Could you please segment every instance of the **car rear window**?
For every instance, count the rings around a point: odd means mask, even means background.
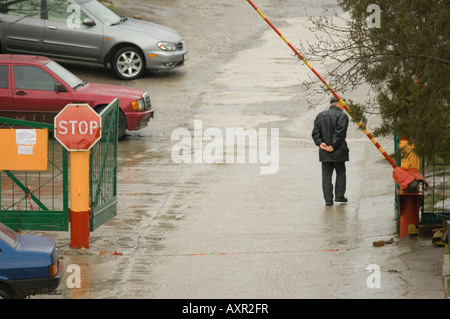
[[[8,65],[0,65],[0,88],[8,88],[9,77],[8,74]]]
[[[14,231],[2,223],[0,223],[0,239],[1,239],[7,243],[10,246],[14,248],[16,247],[19,240],[19,235]]]

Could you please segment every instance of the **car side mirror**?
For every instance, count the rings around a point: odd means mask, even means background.
[[[68,91],[65,86],[61,83],[56,83],[54,87],[54,91],[59,92],[68,92]]]
[[[83,25],[92,27],[96,25],[96,23],[92,20],[89,18],[87,18],[83,20]]]

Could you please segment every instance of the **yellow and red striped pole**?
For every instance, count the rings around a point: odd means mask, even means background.
[[[345,102],[338,95],[332,88],[320,75],[306,60],[298,51],[295,47],[292,46],[289,42],[269,20],[264,15],[255,5],[251,0],[247,0],[249,3],[270,26],[283,40],[294,52],[311,70],[332,93],[343,107],[349,114],[353,119],[354,116]],[[360,121],[355,121],[357,124],[390,164],[395,169],[398,167],[392,159],[373,136]]]

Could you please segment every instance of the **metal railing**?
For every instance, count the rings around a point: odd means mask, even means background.
[[[445,163],[445,159],[441,159],[439,163],[430,168],[425,168],[422,164],[422,169],[424,176],[430,184],[424,196],[421,209],[421,222],[425,224],[440,224],[442,221],[450,219],[450,184],[449,167],[450,163]]]

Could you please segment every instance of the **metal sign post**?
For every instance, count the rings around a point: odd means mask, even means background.
[[[90,149],[101,137],[101,118],[88,104],[69,104],[55,117],[54,121],[55,133],[55,137],[70,153],[70,205],[69,218],[71,225],[71,240],[70,247],[77,248],[89,248],[89,244],[90,228],[89,223],[90,219],[89,190],[89,163]]]

